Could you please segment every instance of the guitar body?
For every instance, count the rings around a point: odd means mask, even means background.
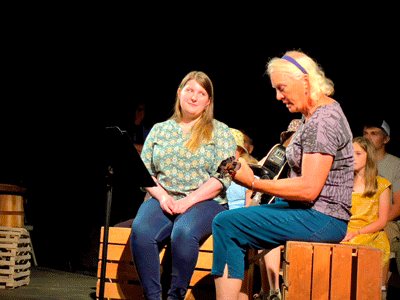
[[[248,164],[253,171],[253,173],[261,179],[270,180],[277,180],[281,175],[287,164],[286,153],[286,148],[289,144],[294,134],[298,128],[301,120],[296,119],[291,122],[287,131],[282,133],[281,136],[281,144],[276,144],[258,164]],[[240,169],[240,163],[236,161],[234,157],[230,157],[221,162],[217,172],[219,177],[229,176],[233,177],[236,172]],[[261,204],[272,203],[276,197],[258,192],[252,194],[252,202],[249,206],[253,206]]]
[[[280,144],[276,144],[269,152],[266,157],[262,160],[263,164],[261,165],[249,165],[253,171],[255,175],[262,179],[277,180],[280,176],[287,163],[285,152],[286,148]],[[255,193],[252,199],[262,204],[266,203],[270,204],[276,197],[265,194],[259,193]]]

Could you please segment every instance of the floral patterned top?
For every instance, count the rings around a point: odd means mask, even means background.
[[[174,120],[168,120],[164,122],[155,124],[146,139],[142,152],[141,157],[150,174],[158,179],[158,183],[173,197],[178,200],[185,197],[197,189],[212,177],[217,178],[222,184],[224,188],[218,196],[213,199],[222,204],[227,203],[226,191],[231,182],[230,177],[218,178],[217,168],[223,160],[231,156],[235,156],[236,144],[228,126],[216,120],[213,120],[213,130],[212,139],[208,142],[201,145],[195,153],[191,152],[185,145],[190,137],[191,133],[184,135],[181,126]]]

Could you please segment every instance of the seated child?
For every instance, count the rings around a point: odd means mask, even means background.
[[[356,137],[353,144],[354,150],[355,170],[354,184],[352,198],[352,208],[351,210],[352,216],[348,225],[348,230],[346,235],[342,242],[344,244],[365,245],[383,250],[382,268],[383,266],[382,283],[384,287],[386,283],[387,268],[390,252],[390,247],[388,239],[383,229],[386,225],[388,219],[390,200],[390,193],[391,183],[385,178],[378,176],[378,165],[375,148],[371,141],[363,137]]]
[[[227,191],[227,195],[229,207],[230,210],[242,207],[246,207],[250,205],[251,201],[251,196],[252,192],[241,186],[232,181],[232,182]],[[257,161],[249,155],[247,150],[244,145],[244,136],[242,132],[236,129],[231,128],[231,132],[235,139],[237,145],[236,156],[236,161],[239,157],[243,157],[247,162],[252,163],[257,163]]]

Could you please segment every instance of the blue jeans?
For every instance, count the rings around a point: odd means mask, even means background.
[[[212,222],[215,216],[221,212],[226,211],[225,207],[214,200],[208,200],[198,203],[191,207],[184,213],[173,216],[164,212],[161,208],[158,200],[151,198],[142,204],[132,225],[131,242],[132,253],[134,261],[144,293],[146,299],[155,299],[160,300],[162,291],[160,280],[160,272],[159,247],[165,243],[169,237],[171,242],[172,262],[172,277],[171,286],[168,292],[168,299],[184,299],[192,276],[197,262],[199,250],[199,242],[208,236],[212,234]]]
[[[347,230],[347,222],[324,214],[309,208],[303,208],[297,203],[290,204],[284,201],[279,201],[275,204],[268,205],[268,204],[252,207],[238,209],[221,213],[214,219],[213,226],[214,253],[212,275],[222,276],[225,266],[228,265],[228,275],[232,278],[243,279],[245,266],[244,263],[245,255],[248,248],[255,249],[271,249],[283,244],[288,240],[316,242],[338,243],[344,238]]]

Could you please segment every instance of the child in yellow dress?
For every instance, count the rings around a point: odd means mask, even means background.
[[[388,239],[383,229],[387,224],[390,202],[390,193],[391,183],[385,178],[378,176],[377,166],[377,160],[374,145],[367,139],[363,137],[358,137],[353,140],[355,168],[354,184],[352,198],[352,208],[351,210],[352,216],[348,225],[348,230],[346,235],[342,242],[344,244],[352,244],[369,246],[381,249],[383,253],[383,259],[382,263],[383,271],[382,278],[384,286],[386,282],[387,270],[387,264],[389,259],[390,247]]]

